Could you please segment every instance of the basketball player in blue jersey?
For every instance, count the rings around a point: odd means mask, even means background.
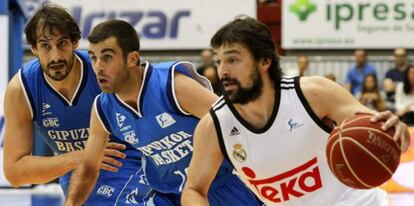
[[[149,183],[153,190],[151,194],[146,201],[146,205],[167,206],[180,205],[181,192],[186,181],[188,165],[192,155],[193,145],[193,132],[199,118],[206,113],[211,105],[217,98],[214,93],[209,90],[211,86],[205,78],[198,75],[191,63],[187,62],[165,62],[153,65],[146,62],[141,64],[140,59],[140,46],[138,37],[134,28],[126,22],[118,20],[112,20],[97,25],[88,37],[90,43],[88,51],[100,86],[104,92],[96,98],[91,114],[91,130],[86,149],[84,162],[77,168],[71,181],[66,206],[81,205],[91,190],[96,180],[101,159],[104,151],[107,135],[112,135],[122,141],[129,143],[141,153],[143,158],[143,167]],[[209,198],[212,206],[247,206],[258,205],[256,198],[252,195],[238,178],[233,174],[229,164],[224,161],[209,193]]]
[[[76,51],[81,34],[75,21],[65,9],[53,4],[44,4],[29,21],[25,29],[27,41],[38,58],[28,63],[13,77],[8,86],[5,99],[5,112],[6,124],[4,148],[4,169],[6,177],[14,188],[26,184],[43,184],[60,177],[60,183],[65,194],[67,189],[71,172],[82,160],[84,147],[89,136],[89,129],[90,111],[94,99],[101,91],[94,75],[89,57],[85,52]],[[149,189],[140,167],[141,166],[139,153],[128,144],[120,143],[112,139],[105,149],[105,156],[101,165],[102,172],[94,190],[85,205],[139,205]],[[58,155],[51,157],[32,156],[32,145],[34,133],[38,133],[49,146]]]
[[[390,112],[375,113],[362,105],[339,85],[322,77],[305,77],[283,78],[270,30],[262,23],[252,18],[240,17],[219,29],[211,40],[211,44],[218,57],[220,77],[224,91],[224,96],[214,104],[210,112],[201,119],[194,134],[194,154],[190,165],[188,179],[182,197],[183,206],[208,206],[207,192],[223,159],[229,159],[243,181],[266,205],[313,206],[388,206],[386,193],[378,188],[367,190],[358,190],[347,187],[337,180],[329,169],[325,153],[326,146],[331,128],[321,120],[327,118],[339,123],[358,112],[374,113],[372,121],[385,120],[382,129],[395,128],[394,140],[401,143],[401,151],[407,150],[410,136],[406,125],[399,121],[398,117]]]

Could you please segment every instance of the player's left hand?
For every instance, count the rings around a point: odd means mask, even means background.
[[[127,148],[124,144],[121,144],[112,142],[108,142],[105,148],[104,152],[104,156],[101,165],[101,169],[102,169],[113,172],[117,172],[118,168],[122,166],[122,162],[121,162],[116,159],[121,158],[123,159],[127,156],[121,151]]]
[[[385,131],[393,127],[395,128],[395,133],[393,137],[395,142],[400,146],[401,152],[406,152],[410,144],[410,133],[409,133],[407,125],[405,123],[401,122],[398,116],[394,114],[390,111],[383,111],[385,112],[381,112],[374,114],[374,116],[370,120],[374,122],[382,120],[386,122],[382,125],[382,129]]]

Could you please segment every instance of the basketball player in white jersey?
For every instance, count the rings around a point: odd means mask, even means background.
[[[207,205],[207,191],[223,158],[229,159],[241,179],[266,205],[344,206],[382,206],[388,204],[386,193],[378,188],[367,190],[358,190],[347,187],[338,181],[329,170],[325,155],[325,149],[331,128],[324,123],[323,119],[329,119],[339,123],[358,112],[374,113],[359,103],[342,87],[329,80],[322,77],[283,78],[269,29],[263,24],[252,18],[239,18],[221,28],[212,38],[211,44],[219,59],[219,74],[225,94],[213,106],[209,114],[203,117],[195,130],[194,152],[190,166],[188,178],[182,197],[183,206]],[[401,150],[406,151],[409,144],[409,133],[405,124],[399,121],[398,117],[388,111],[375,114],[372,121],[386,121],[382,129],[395,128],[395,141],[401,141]]]

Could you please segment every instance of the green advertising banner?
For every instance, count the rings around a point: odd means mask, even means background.
[[[286,49],[327,49],[370,48],[387,49],[399,47],[414,48],[414,0],[361,0],[357,1],[353,0],[284,0],[282,11],[282,47]]]

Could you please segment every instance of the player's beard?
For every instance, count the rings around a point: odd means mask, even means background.
[[[44,70],[44,73],[50,78],[56,81],[60,81],[66,78],[69,74],[72,69],[74,62],[74,57],[75,59],[74,55],[68,64],[68,61],[61,59],[61,60],[49,62]],[[55,66],[63,66],[63,70],[61,71],[52,71],[54,70],[50,67],[54,67]]]
[[[255,70],[250,76],[252,83],[251,87],[242,87],[240,81],[236,79],[227,77],[222,78],[221,81],[224,81],[231,82],[237,85],[237,89],[228,92],[223,89],[223,92],[225,96],[229,99],[231,103],[243,105],[255,100],[262,94],[263,90],[263,81],[261,78],[258,67]],[[223,86],[223,82],[221,85]]]

